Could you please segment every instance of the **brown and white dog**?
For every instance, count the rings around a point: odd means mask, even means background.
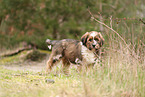
[[[92,31],[91,32],[87,32],[81,37],[81,41],[72,39],[55,40],[51,40],[47,39],[46,42],[49,46],[49,48],[50,50],[52,45],[52,52],[50,56],[48,62],[47,60],[47,65],[46,72],[51,71],[51,70],[55,63],[61,60],[62,60],[62,66],[65,73],[68,73],[67,69],[69,68],[71,62],[72,63],[82,66],[82,65],[87,66],[89,66],[95,63],[98,57],[99,53],[104,41],[104,39],[101,34],[100,32]]]

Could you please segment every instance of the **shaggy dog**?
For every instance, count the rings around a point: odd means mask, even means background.
[[[83,65],[88,67],[89,66],[95,64],[96,61],[100,52],[100,48],[102,47],[104,40],[100,32],[92,31],[91,32],[87,32],[81,37],[81,41],[72,39],[55,40],[51,40],[47,39],[46,42],[49,46],[48,47],[50,50],[52,46],[52,52],[50,56],[48,62],[47,60],[47,65],[46,72],[51,71],[55,63],[61,60],[62,60],[62,66],[65,73],[68,73],[67,69],[69,68],[70,64],[71,63],[76,64],[80,66],[82,66]]]

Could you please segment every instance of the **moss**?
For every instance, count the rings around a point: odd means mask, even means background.
[[[45,58],[47,54],[45,53],[43,53],[37,50],[33,50],[33,51],[28,54],[27,54],[25,59],[27,60],[36,61],[40,61]]]

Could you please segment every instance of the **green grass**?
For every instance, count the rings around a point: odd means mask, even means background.
[[[23,54],[17,54],[19,55],[8,57],[3,57],[0,61],[0,65],[5,64],[15,63],[16,62],[21,61],[21,55]],[[24,51],[23,53],[25,53]]]
[[[101,97],[105,96],[110,97],[144,97],[145,89],[144,91],[145,81],[144,83],[145,72],[144,68],[140,65],[136,64],[132,65],[122,64],[120,63],[121,61],[115,64],[110,64],[112,59],[111,58],[107,58],[105,59],[109,61],[103,61],[103,66],[97,65],[93,70],[83,73],[77,73],[74,68],[70,70],[70,75],[68,76],[61,73],[54,75],[53,72],[50,74],[46,75],[45,76],[44,71],[40,72],[22,71],[14,71],[5,69],[1,67],[0,68],[0,96],[3,97],[33,97],[31,96],[40,97],[53,97],[57,96],[68,97],[79,97],[77,96],[86,97]],[[44,81],[47,79],[52,79],[56,82],[54,83],[48,83]]]
[[[4,57],[0,59],[0,65],[13,64],[19,63],[24,61],[26,56],[25,56],[29,51],[30,50],[25,50],[27,51],[24,51],[14,56],[8,57]],[[37,50],[41,53],[50,54],[50,51],[41,50]]]
[[[105,54],[102,58],[102,62],[95,65],[94,69],[84,72],[78,73],[75,68],[70,68],[70,72],[69,76],[62,73],[61,70],[62,70],[60,65],[60,69],[59,67],[53,68],[53,70],[51,74],[45,75],[45,71],[38,72],[23,70],[16,71],[4,69],[1,64],[0,67],[0,97],[55,97],[144,97],[145,95],[145,59],[144,61],[145,56],[144,47],[143,47],[139,45],[136,49],[132,48],[131,49],[132,45],[127,47],[120,42],[120,41],[116,39],[116,41],[111,40],[107,42],[109,44],[108,48],[105,48]],[[18,61],[22,58],[20,53],[17,56],[9,57],[0,60],[0,62],[4,62],[4,66],[5,65],[9,63],[13,63],[13,61]],[[50,83],[46,82],[46,79],[52,79],[56,82],[54,83]],[[115,42],[117,41],[119,41],[117,45]],[[22,52],[22,54],[26,54],[26,52]],[[135,52],[138,51],[140,52]]]

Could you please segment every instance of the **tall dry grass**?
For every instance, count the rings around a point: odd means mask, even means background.
[[[70,76],[66,76],[62,74],[59,72],[57,72],[61,74],[56,75],[52,74],[48,75],[39,75],[36,73],[29,73],[26,75],[22,74],[25,73],[24,71],[14,72],[4,70],[0,68],[1,72],[0,72],[2,76],[0,76],[0,91],[1,89],[0,95],[4,96],[15,97],[13,96],[24,97],[28,96],[30,97],[34,96],[39,97],[79,97],[77,96],[84,97],[144,97],[145,95],[145,43],[144,45],[145,39],[144,32],[143,28],[145,26],[141,24],[137,26],[128,24],[124,22],[122,24],[114,25],[111,27],[115,27],[116,31],[122,36],[126,43],[126,44],[114,33],[111,31],[105,28],[104,30],[105,44],[103,49],[102,50],[104,53],[101,58],[100,62],[95,65],[94,69],[87,71],[89,72],[77,73],[72,67],[70,74]],[[55,83],[53,84],[45,83],[45,79],[54,79]],[[20,73],[21,72],[19,77],[15,75]],[[58,68],[56,68],[60,70],[62,69]]]
[[[115,35],[109,34],[109,38],[105,45],[109,45],[103,48],[105,53],[102,57],[101,61],[94,67],[94,69],[87,71],[89,72],[77,73],[75,69],[72,68],[70,71],[70,75],[68,76],[65,75],[61,73],[57,74],[59,75],[54,75],[53,72],[49,75],[40,75],[37,73],[29,72],[25,75],[25,71],[15,71],[5,70],[1,68],[0,67],[1,74],[0,79],[0,91],[1,89],[0,95],[3,97],[9,96],[10,97],[26,97],[26,96],[30,97],[34,96],[39,97],[79,97],[77,96],[84,97],[144,97],[145,95],[145,80],[144,82],[145,76],[145,52],[144,48],[141,43],[136,47],[135,48],[133,44],[129,43],[126,45],[118,38]],[[53,84],[49,83],[51,84],[45,82],[45,79],[52,79],[56,82]]]
[[[124,36],[124,38],[130,36],[131,40],[126,40],[126,44],[114,33],[110,32],[107,28],[106,31],[106,32],[108,39],[109,40],[105,41],[106,45],[108,45],[103,48],[104,50],[104,54],[102,57],[102,62],[98,63],[92,73],[91,71],[90,74],[86,74],[84,84],[84,90],[86,93],[85,95],[88,97],[95,97],[100,96],[100,97],[104,96],[115,97],[144,97],[145,95],[145,48],[145,44],[142,42],[145,40],[142,36],[142,33],[137,33],[140,35],[136,36],[133,36],[134,32],[130,33],[128,33],[128,36]],[[92,92],[87,92],[90,91]]]

